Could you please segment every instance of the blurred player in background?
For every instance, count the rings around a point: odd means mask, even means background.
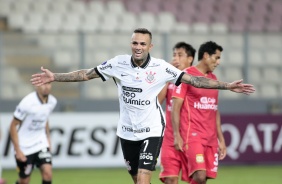
[[[152,173],[155,169],[162,142],[165,125],[162,109],[158,101],[157,97],[167,82],[172,82],[178,85],[182,82],[187,83],[200,88],[212,88],[228,90],[235,92],[249,94],[255,90],[251,84],[243,84],[241,79],[230,83],[212,80],[204,77],[197,77],[186,74],[163,60],[151,57],[149,53],[153,47],[152,40],[152,35],[150,31],[144,28],[139,28],[133,31],[131,39],[131,55],[119,55],[93,68],[87,69],[83,69],[67,73],[54,73],[42,67],[41,69],[43,73],[32,75],[31,81],[33,85],[39,86],[43,84],[55,81],[60,82],[79,82],[86,81],[100,77],[103,81],[113,79],[117,85],[120,108],[120,116],[117,128],[117,134],[120,138],[124,159],[130,174],[135,184],[150,184]]]
[[[42,180],[42,184],[52,184],[52,167],[51,144],[49,126],[49,116],[57,104],[57,100],[54,96],[50,94],[51,88],[51,83],[46,83],[46,84],[36,87],[36,91],[33,92],[24,97],[16,108],[13,119],[10,126],[10,134],[11,138],[14,148],[15,152],[15,156],[19,178],[15,184],[29,184],[31,174],[35,165],[40,169]]]
[[[205,184],[208,178],[217,178],[218,160],[223,159],[226,155],[226,148],[220,124],[220,115],[218,109],[218,90],[213,89],[203,90],[190,85],[182,84],[177,87],[173,90],[172,120],[174,132],[175,148],[183,152],[184,166],[183,173],[182,173],[185,178],[189,177],[190,184]],[[184,70],[186,73],[197,76],[203,76],[212,79],[217,80],[216,76],[212,73],[220,63],[221,53],[224,49],[214,42],[210,41],[201,45],[199,49],[198,58],[199,61],[197,65],[188,68]]]
[[[181,158],[180,151],[175,149],[174,145],[174,141],[173,130],[171,120],[172,98],[172,93],[175,86],[173,83],[167,83],[166,85],[158,96],[161,105],[165,99],[166,101],[166,125],[161,152],[161,171],[159,176],[161,181],[167,184],[178,184],[178,176],[180,172],[182,163]],[[171,64],[177,68],[183,70],[188,67],[192,66],[196,51],[191,45],[184,42],[177,42],[173,48],[173,58]]]

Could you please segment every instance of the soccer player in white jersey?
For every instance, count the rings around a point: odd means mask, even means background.
[[[201,88],[209,88],[229,90],[235,92],[249,94],[255,91],[254,87],[249,84],[243,84],[241,80],[236,81],[229,83],[208,79],[204,77],[197,77],[186,74],[165,61],[161,59],[154,58],[149,53],[153,47],[152,42],[152,36],[151,32],[144,28],[137,28],[133,33],[131,40],[131,45],[132,55],[119,55],[93,68],[79,70],[68,73],[53,73],[47,69],[41,67],[42,73],[32,75],[31,81],[33,85],[39,86],[43,84],[55,81],[60,82],[74,82],[87,81],[96,78],[100,78],[104,81],[113,78],[117,85],[120,107],[120,117],[117,129],[117,134],[121,140],[121,145],[125,161],[129,172],[135,184],[149,184],[155,167],[162,143],[162,139],[165,125],[165,121],[162,109],[158,101],[157,96],[167,82],[172,82],[178,85],[182,82]]]
[[[16,108],[13,119],[10,126],[10,134],[11,138],[14,148],[15,152],[15,156],[19,178],[15,184],[29,184],[31,174],[34,166],[37,166],[40,170],[42,178],[42,184],[52,184],[52,160],[50,149],[51,143],[50,138],[49,125],[48,121],[49,116],[57,104],[57,100],[54,96],[50,94],[51,88],[51,83],[47,83],[36,87],[36,91],[29,94],[23,98]]]

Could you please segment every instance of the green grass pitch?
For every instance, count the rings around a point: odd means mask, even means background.
[[[259,166],[253,165],[255,166],[220,166],[217,179],[208,181],[209,184],[243,184],[247,183],[254,184],[263,184],[267,183],[272,184],[278,184],[282,183],[282,165],[275,165]],[[133,183],[130,176],[125,168],[107,168],[103,169],[53,169],[53,184],[131,184]],[[13,184],[17,177],[16,170],[3,170],[2,176],[7,182],[7,184]],[[40,173],[36,168],[32,174],[32,178],[30,184],[37,184],[41,183]],[[158,178],[159,168],[153,174],[152,180],[152,184],[161,184]],[[179,184],[184,184],[184,182],[180,182]]]

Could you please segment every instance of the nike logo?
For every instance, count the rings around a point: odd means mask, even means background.
[[[145,165],[151,164],[151,162],[144,162],[144,166]]]
[[[126,74],[121,74],[122,78],[124,76],[129,76]]]

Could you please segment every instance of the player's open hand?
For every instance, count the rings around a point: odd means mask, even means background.
[[[224,140],[223,142],[219,142],[219,151],[218,149],[219,155],[219,160],[223,160],[226,156],[227,152],[226,146]]]
[[[235,81],[231,83],[230,82],[228,88],[232,91],[238,93],[242,93],[248,95],[255,92],[255,90],[254,86],[250,84],[246,84],[242,83],[243,81],[243,79]]]
[[[33,74],[30,81],[31,81],[32,84],[36,86],[39,86],[46,83],[52,82],[56,79],[54,79],[54,74],[50,71],[48,69],[44,69],[42,66],[41,69],[42,73],[37,74]]]
[[[174,138],[174,146],[176,150],[183,151],[183,141],[180,135],[176,135]]]

